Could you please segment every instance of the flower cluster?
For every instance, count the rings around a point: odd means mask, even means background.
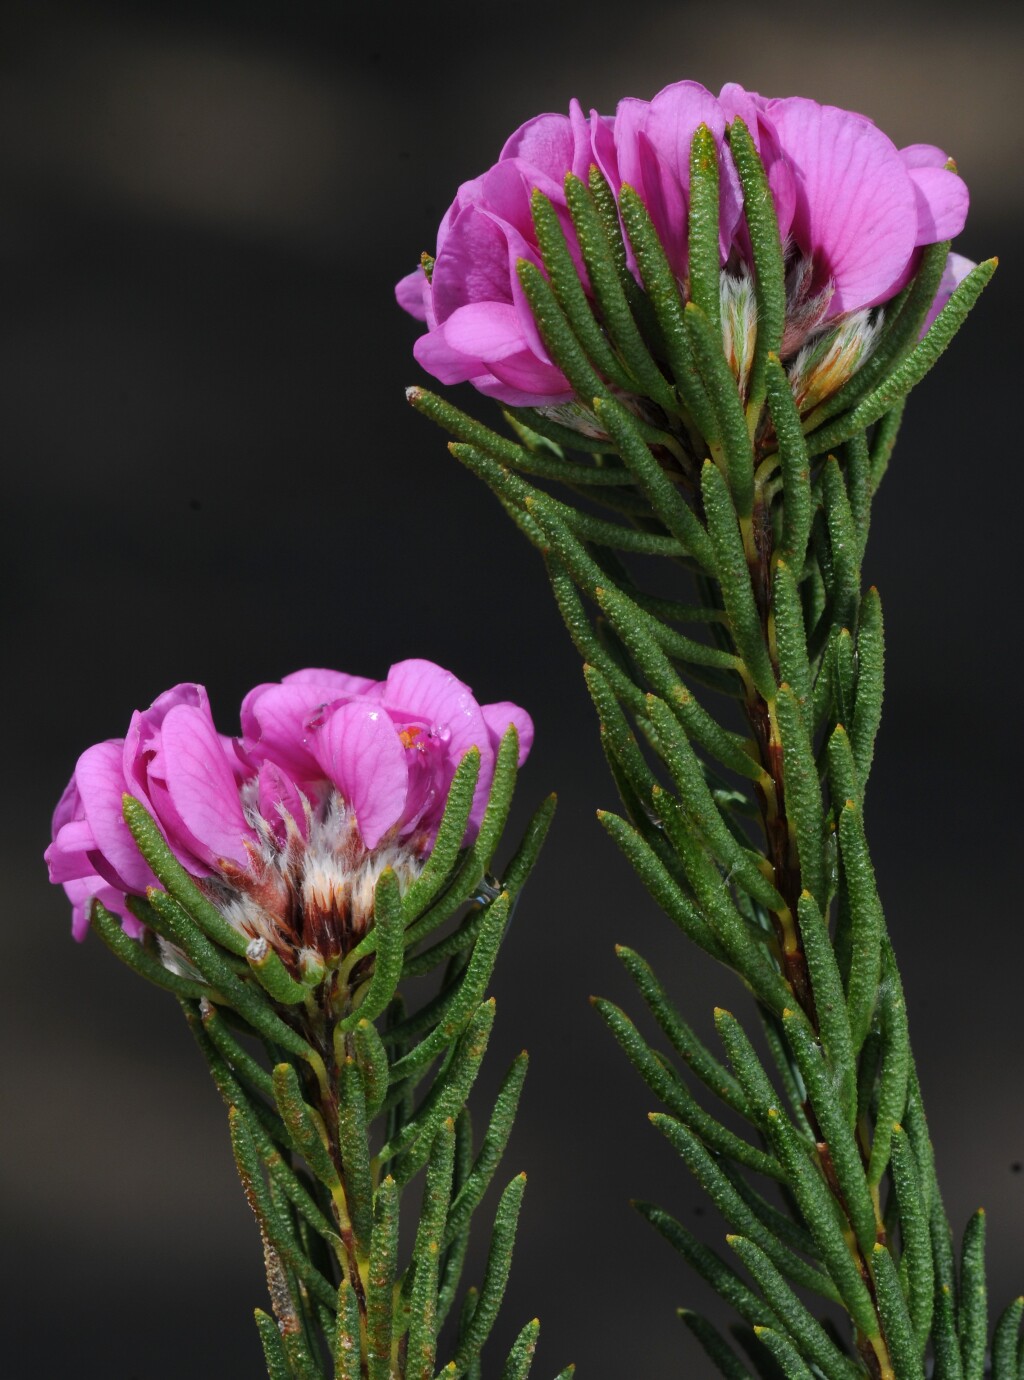
[[[308,669],[253,689],[243,701],[241,738],[218,733],[203,686],[179,684],[133,715],[126,737],[97,744],[84,751],[53,817],[53,841],[46,853],[51,881],[62,884],[73,908],[73,933],[84,939],[93,897],[122,917],[125,930],[137,937],[142,928],[126,903],[157,883],[122,817],[123,796],[130,793],[150,811],[178,860],[235,926],[294,958],[310,948],[326,958],[344,952],[365,929],[372,911],[373,886],[385,866],[392,866],[403,886],[418,874],[432,846],[458,762],[474,746],[480,753],[480,769],[465,842],[475,836],[488,798],[498,742],[510,724],[516,726],[522,763],[534,736],[529,715],[510,702],[482,705],[456,676],[423,659],[396,663],[382,682],[330,670]]]
[[[740,296],[751,265],[740,184],[726,138],[729,122],[742,117],[764,164],[787,257],[789,312],[782,353],[791,359],[830,325],[854,320],[837,352],[863,359],[870,347],[870,311],[894,298],[914,275],[923,247],[950,239],[962,230],[968,207],[968,191],[941,149],[921,144],[900,149],[865,116],[802,98],[767,99],[729,83],[716,97],[696,82],[684,81],[665,88],[649,102],[625,98],[612,117],[584,113],[575,101],[568,116],[544,113],[514,132],[493,168],[461,186],[438,231],[436,253],[397,285],[398,302],[429,327],[414,348],[422,367],[447,385],[469,380],[480,391],[513,406],[553,406],[572,400],[572,388],[546,352],[517,276],[518,260],[542,265],[529,207],[532,192],[539,188],[555,207],[585,285],[586,275],[567,209],[564,181],[569,172],[585,181],[595,165],[616,195],[628,184],[644,201],[678,279],[686,288],[690,140],[702,124],[714,137],[720,164],[720,259],[723,270],[723,305]],[[952,256],[933,315],[971,266],[959,256]],[[806,374],[805,359],[790,374]]]

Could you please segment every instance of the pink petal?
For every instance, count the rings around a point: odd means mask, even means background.
[[[415,270],[404,277],[396,284],[395,291],[396,298],[400,306],[415,318],[422,321],[426,321],[425,297],[430,293],[430,287],[422,266],[418,266]]]
[[[158,696],[147,710],[134,712],[124,742],[124,774],[130,791],[145,803],[149,797],[147,779],[149,755],[158,748],[160,729],[165,715],[177,705],[194,705],[209,714],[209,702],[205,687],[194,683],[181,683]]]
[[[920,332],[922,338],[939,313],[949,300],[955,289],[968,275],[977,264],[958,253],[950,253],[947,257],[947,261],[938,291]]]
[[[64,891],[72,905],[72,933],[75,940],[82,943],[89,931],[89,904],[95,899],[120,918],[124,932],[134,939],[139,939],[145,927],[131,913],[127,908],[123,894],[110,886],[99,876],[87,876],[65,884]]]
[[[914,168],[931,167],[943,168],[948,160],[948,155],[942,150],[936,146],[928,144],[915,144],[899,149],[899,155],[908,169]]]
[[[766,111],[767,102],[756,93],[749,92],[734,82],[722,87],[719,98],[728,123],[737,117],[742,118],[748,129],[765,169],[774,204],[781,238],[785,241],[793,218],[796,196],[796,186],[792,170],[783,153],[777,131]],[[738,235],[745,250],[749,253],[749,239],[745,225],[741,222]]]
[[[500,162],[516,159],[528,164],[560,184],[566,172],[573,168],[576,145],[571,119],[559,114],[547,113],[533,117],[513,133],[506,142],[500,154]]]
[[[769,112],[797,178],[797,201],[792,230],[802,250],[813,257],[818,286],[833,278],[836,288],[829,309],[830,316],[885,302],[906,267],[917,241],[917,212],[915,192],[908,173],[892,142],[873,125],[849,112],[801,98],[790,98],[770,103]]]
[[[523,406],[546,406],[557,402],[570,400],[574,395],[564,375],[555,366],[541,362],[529,349],[491,363],[492,372],[503,385],[506,391],[502,395],[507,402],[513,395],[528,396],[534,400],[530,403],[513,404]]]
[[[296,825],[300,833],[305,838],[307,825],[303,794],[289,776],[273,762],[263,761],[258,772],[258,806],[260,815],[267,822],[279,844],[283,845],[287,837],[287,827],[284,815],[289,815]]]
[[[492,745],[496,753],[499,743],[510,724],[514,724],[517,730],[519,746],[518,765],[522,766],[528,756],[534,740],[534,725],[531,716],[522,708],[510,702],[497,702],[481,706],[481,712],[491,734]]]
[[[242,723],[245,748],[257,761],[272,760],[298,782],[309,782],[320,778],[321,772],[315,751],[315,732],[310,723],[323,707],[345,697],[337,694],[337,687],[328,682],[303,681],[259,686],[246,697],[242,710]]]
[[[511,303],[513,299],[509,270],[508,238],[501,224],[485,210],[471,204],[460,211],[454,220],[433,268],[431,294],[437,321],[442,324],[458,309],[472,303]],[[513,167],[512,176],[521,191],[521,180]]]
[[[222,857],[243,865],[249,860],[244,840],[257,842],[257,836],[245,820],[235,779],[221,748],[219,737],[208,713],[191,706],[178,706],[168,713],[163,724],[159,766],[169,799],[187,836],[173,841],[187,847],[202,862],[214,867]]]
[[[96,852],[96,843],[92,830],[87,820],[82,820],[70,821],[61,827],[44,853],[44,858],[48,865],[48,876],[51,883],[60,884],[96,872],[90,861],[90,855]]]
[[[573,395],[563,375],[553,366],[538,359],[528,347],[522,333],[520,320],[514,308],[504,303],[479,303],[459,309],[438,329],[419,339],[414,346],[414,356],[427,371],[447,384],[472,380],[475,386],[513,405],[540,405],[569,400]],[[481,375],[489,375],[496,381],[489,387]]]
[[[461,308],[445,322],[445,338],[448,345],[460,354],[492,364],[506,357],[521,353],[526,344],[518,313],[512,305],[492,301],[477,303]]]
[[[324,773],[354,810],[360,834],[367,848],[374,848],[386,832],[402,818],[408,790],[408,775],[404,748],[390,715],[380,706],[351,703],[337,707],[328,714],[317,736],[318,759]]]
[[[472,376],[468,381],[483,395],[493,398],[510,407],[541,407],[572,401],[576,394],[567,386],[559,391],[553,391],[555,380],[549,378],[542,381],[535,379],[531,381],[541,384],[536,388],[524,391],[511,386],[490,372]]]
[[[121,743],[112,740],[95,745],[86,750],[78,760],[75,772],[84,812],[94,837],[97,851],[92,857],[93,866],[113,887],[142,895],[148,886],[156,884],[156,879],[143,859],[123,818],[122,805],[124,793],[131,788],[125,779]]]
[[[283,677],[281,683],[287,685],[306,685],[315,686],[318,692],[322,690],[329,691],[322,696],[324,701],[350,696],[364,695],[380,683],[369,677],[360,676],[325,668],[304,668]]]
[[[964,227],[969,205],[969,194],[967,186],[959,176],[943,167],[917,166],[910,168],[909,175],[915,191],[917,206],[917,245],[927,245],[954,238]]]
[[[482,807],[488,793],[493,766],[493,752],[488,725],[470,688],[449,672],[432,662],[420,659],[409,659],[391,667],[386,681],[385,702],[393,718],[399,722],[420,722],[429,726],[431,733],[444,739],[448,744],[449,776],[453,774],[455,765],[469,748],[476,746],[481,753],[481,768],[473,808]]]

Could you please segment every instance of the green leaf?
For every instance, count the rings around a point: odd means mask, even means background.
[[[306,1105],[296,1069],[289,1063],[283,1062],[276,1065],[273,1071],[273,1082],[276,1104],[293,1143],[306,1160],[317,1179],[333,1192],[340,1186],[340,1180],[329,1150],[329,1139],[318,1114]]]
[[[784,1246],[762,1224],[744,1202],[731,1183],[693,1132],[673,1118],[661,1113],[651,1113],[648,1118],[666,1137],[679,1154],[730,1227],[754,1241],[780,1271],[800,1285],[834,1301],[838,1301],[838,1296],[830,1279]]]
[[[992,1380],[1017,1380],[1018,1375],[1017,1354],[1017,1336],[1024,1310],[1024,1297],[1018,1297],[1009,1304],[1001,1316],[995,1331],[992,1350]]]
[[[645,290],[663,339],[667,362],[685,407],[702,437],[717,434],[717,424],[710,400],[704,388],[685,326],[684,307],[677,280],[646,208],[633,188],[625,183],[620,190],[619,201],[622,217],[641,275]]]
[[[776,1092],[753,1047],[735,1016],[722,1008],[716,1007],[714,1013],[715,1026],[758,1125],[766,1130],[768,1109],[776,1103]]]
[[[502,1373],[502,1380],[527,1380],[531,1367],[539,1337],[540,1325],[538,1319],[534,1319],[523,1328],[512,1347]]]
[[[809,716],[812,711],[812,677],[808,654],[803,612],[798,586],[789,565],[781,558],[776,561],[772,584],[771,618],[769,635],[774,637],[780,680],[789,684],[792,688],[802,712]]]
[[[368,1150],[368,1122],[365,1089],[361,1071],[354,1058],[349,1057],[343,1062],[339,1070],[338,1145],[341,1158],[347,1204],[359,1252],[365,1256],[369,1254],[373,1219],[373,1189]]]
[[[765,368],[765,382],[767,406],[776,434],[783,485],[783,516],[780,555],[792,568],[797,578],[803,569],[811,530],[814,508],[810,476],[810,462],[799,416],[785,369],[775,353],[769,353]]]
[[[467,1328],[460,1338],[454,1358],[457,1369],[464,1369],[478,1356],[490,1333],[497,1315],[507,1282],[519,1214],[526,1183],[526,1174],[519,1174],[504,1190],[496,1213],[490,1249],[478,1301]]]
[[[607,395],[607,387],[593,367],[584,350],[578,341],[552,288],[539,269],[527,260],[519,259],[516,266],[517,275],[543,342],[553,363],[562,371],[576,395],[589,404],[593,398]]]
[[[769,1108],[767,1119],[769,1139],[785,1171],[788,1184],[813,1235],[822,1259],[856,1325],[869,1339],[877,1336],[878,1330],[871,1299],[844,1238],[844,1219],[819,1170],[812,1162],[805,1144],[778,1110]]]
[[[685,817],[674,800],[656,785],[652,792],[653,807],[680,862],[698,903],[732,966],[771,1011],[779,1011],[789,1000],[789,988],[782,979],[766,946],[767,932],[744,918],[734,901],[719,870],[691,832]]]
[[[405,1370],[406,1380],[432,1380],[437,1347],[437,1294],[442,1235],[450,1198],[454,1160],[455,1135],[453,1121],[450,1117],[440,1124],[430,1154],[420,1219],[413,1251],[412,1267],[414,1271]]]
[[[134,939],[125,933],[119,917],[105,908],[97,898],[92,900],[89,910],[90,926],[115,956],[147,980],[183,999],[200,1000],[210,996],[210,991],[206,984],[182,977],[166,968],[159,958],[147,951],[142,941]]]
[[[807,962],[822,1044],[832,1072],[838,1082],[837,1094],[847,1122],[852,1128],[856,1118],[856,1069],[845,995],[827,927],[813,896],[805,889],[798,900],[798,916],[801,940]]]
[[[355,1290],[349,1279],[343,1279],[339,1287],[337,1307],[337,1326],[332,1350],[335,1369],[335,1380],[361,1380],[361,1366],[362,1354],[359,1305]],[[371,1380],[379,1380],[379,1376],[370,1370]]]
[[[705,438],[721,457],[732,501],[740,518],[749,519],[753,507],[754,487],[754,464],[753,453],[737,382],[724,355],[720,328],[716,328],[700,308],[691,301],[686,307],[684,317],[688,334],[704,385],[711,400],[716,422],[716,435]]]
[[[986,1221],[984,1209],[978,1209],[968,1222],[963,1238],[960,1265],[960,1303],[958,1321],[958,1333],[965,1380],[983,1380],[988,1326],[987,1295],[984,1258]]]
[[[865,433],[859,433],[844,444],[842,464],[853,522],[858,535],[857,563],[862,560],[868,536],[872,492],[870,478],[870,453]]]
[[[690,182],[688,216],[688,273],[690,298],[717,330],[721,331],[719,275],[720,250],[719,237],[719,174],[717,152],[713,135],[706,124],[700,124],[693,134],[689,152]]]
[[[758,1013],[768,1047],[788,1100],[796,1129],[810,1140],[818,1139],[806,1111],[807,1091],[797,1063],[787,1041],[784,1036],[781,1015],[766,1011],[762,1006]],[[790,1008],[783,1006],[783,1012]]]
[[[632,1023],[619,1008],[605,999],[592,998],[592,1003],[628,1058],[654,1093],[685,1126],[698,1135],[705,1145],[718,1154],[726,1156],[772,1178],[781,1178],[780,1165],[774,1158],[741,1138],[717,1121],[694,1100],[682,1082],[673,1076],[655,1056]]]
[[[875,428],[870,453],[870,478],[872,493],[876,492],[887,469],[899,430],[906,402],[904,397],[880,419]]]
[[[519,741],[517,729],[511,722],[502,735],[495,758],[489,795],[473,848],[483,870],[488,866],[498,845],[508,817],[517,778],[519,751]]]
[[[758,610],[755,601],[740,522],[726,483],[717,467],[710,461],[705,461],[702,471],[701,484],[709,535],[715,553],[717,574],[728,618],[729,631],[755,685],[764,699],[770,701],[775,696],[776,682]]]
[[[935,1380],[964,1380],[964,1373],[957,1337],[951,1290],[949,1284],[941,1284],[936,1293],[932,1340],[935,1359]]]
[[[309,989],[292,977],[279,956],[263,936],[252,939],[248,944],[245,956],[254,977],[274,1001],[282,1005],[298,1005],[306,1003],[310,995]]]
[[[504,871],[503,888],[514,900],[524,885],[531,872],[549,830],[557,804],[557,796],[553,793],[548,795],[531,818],[524,833],[523,838]]]
[[[390,1380],[393,1319],[393,1297],[398,1269],[399,1229],[399,1193],[393,1177],[387,1176],[382,1181],[375,1195],[366,1297],[367,1307],[366,1335],[367,1343],[368,1380]]]
[[[751,1380],[750,1373],[710,1322],[702,1316],[687,1309],[678,1309],[678,1315],[700,1344],[721,1375],[727,1380]]]
[[[859,801],[860,780],[848,734],[843,724],[839,723],[829,738],[827,752],[829,788],[834,814],[838,814],[846,800]]]
[[[417,386],[407,389],[406,398],[412,407],[459,440],[470,444],[505,464],[516,466],[529,463],[530,456],[526,448],[495,432],[434,393]]]
[[[269,1380],[293,1380],[293,1376],[285,1355],[277,1323],[261,1309],[255,1308],[254,1313],[257,1328],[263,1350]]]
[[[678,404],[672,389],[654,362],[634,319],[602,221],[590,189],[570,172],[564,180],[566,200],[595,297],[599,306],[604,328],[641,392],[670,414],[678,410]],[[588,401],[594,397],[607,395],[604,389],[580,395]]]
[[[859,540],[842,474],[837,461],[831,455],[823,466],[821,492],[830,541],[833,569],[829,616],[832,623],[852,629],[856,626],[860,589]]]
[[[816,1247],[812,1236],[802,1224],[795,1221],[793,1217],[775,1207],[755,1191],[743,1176],[745,1171],[723,1159],[720,1166],[743,1200],[759,1220],[780,1240],[791,1246],[795,1250],[811,1256],[816,1256]]]
[[[355,1008],[338,1024],[347,1034],[362,1020],[374,1020],[385,1010],[394,995],[401,974],[405,953],[405,934],[403,909],[398,880],[389,866],[381,873],[374,890],[374,920],[371,932],[375,937],[374,965],[369,982],[357,991]]]
[[[745,1094],[737,1080],[704,1046],[689,1026],[678,1014],[648,964],[633,950],[617,944],[616,952],[663,1032],[674,1048],[704,1084],[743,1116],[750,1119],[751,1110]]]
[[[705,1280],[728,1304],[753,1326],[782,1325],[769,1305],[753,1293],[730,1267],[712,1250],[699,1241],[692,1233],[662,1209],[645,1202],[635,1202],[634,1207]]]
[[[904,993],[888,936],[882,936],[881,1008],[882,1058],[877,1096],[877,1117],[868,1170],[868,1181],[873,1185],[880,1184],[889,1162],[892,1125],[903,1119],[906,1108],[908,1083],[912,1061]]]
[[[729,1235],[726,1241],[741,1259],[802,1355],[819,1367],[826,1380],[856,1380],[863,1375],[862,1369],[844,1355],[798,1297],[794,1293],[766,1252],[754,1242],[739,1235]]]
[[[785,809],[791,831],[796,840],[802,887],[824,902],[825,890],[824,850],[825,823],[817,765],[806,723],[797,698],[791,687],[784,683],[779,689],[774,703],[783,758]]]
[[[786,312],[785,273],[780,236],[774,201],[765,172],[746,124],[737,116],[729,126],[728,137],[733,161],[743,189],[744,212],[752,249],[757,309],[757,338],[749,392],[751,409],[756,416],[765,397],[765,372],[769,354],[780,351]]]
[[[915,1339],[896,1267],[886,1246],[876,1242],[870,1257],[871,1266],[879,1312],[883,1323],[886,1343],[897,1380],[924,1380],[924,1371],[919,1348]]]
[[[482,1199],[491,1182],[508,1143],[528,1066],[527,1051],[522,1051],[512,1063],[502,1082],[497,1095],[489,1124],[477,1156],[465,1181],[460,1184],[449,1213],[443,1243],[447,1248],[462,1231],[467,1230],[471,1215]]]
[[[433,847],[421,873],[410,885],[402,898],[403,922],[408,925],[427,910],[450,880],[460,855],[479,775],[480,751],[474,745],[461,757],[453,777]]]
[[[948,256],[950,241],[936,243],[925,248],[915,278],[907,290],[885,308],[885,328],[870,357],[837,392],[820,405],[808,418],[808,430],[861,401],[891,370],[893,366],[916,342],[925,319],[936,297]]]
[[[872,586],[862,599],[857,640],[857,686],[853,716],[849,726],[851,744],[861,783],[862,798],[873,758],[875,740],[881,718],[884,674],[884,640],[881,601],[877,589]]]
[[[267,1239],[281,1259],[286,1262],[319,1302],[332,1311],[336,1305],[335,1289],[306,1259],[299,1249],[287,1224],[276,1211],[261,1172],[258,1153],[244,1117],[236,1107],[229,1110],[229,1124],[235,1161],[248,1200]]]
[[[387,1053],[380,1036],[372,1023],[364,1018],[357,1022],[349,1037],[358,1066],[364,1091],[367,1117],[373,1118],[381,1108],[388,1089],[390,1073]]]
[[[142,856],[163,887],[179,904],[207,938],[232,953],[244,957],[249,942],[248,937],[228,923],[217,909],[201,892],[195,882],[177,861],[154,819],[140,802],[128,793],[122,797],[123,818]]]
[[[721,961],[726,962],[724,952],[717,936],[710,927],[706,918],[684,893],[637,829],[619,816],[603,811],[597,811],[598,821],[615,841],[655,901],[668,916],[695,944]]]
[[[273,1043],[304,1059],[322,1072],[323,1065],[315,1051],[269,1007],[258,989],[254,989],[237,977],[222,954],[171,895],[151,888],[146,896],[150,904],[170,930],[170,936],[227,1002],[258,1032]]]
[[[467,1026],[483,997],[491,976],[508,920],[509,898],[505,891],[486,907],[486,915],[463,978],[443,1004],[438,1023],[422,1041],[391,1066],[391,1081],[397,1081],[424,1067],[445,1051]]]
[[[881,939],[884,932],[884,920],[863,828],[862,813],[855,800],[848,799],[838,808],[839,842],[846,889],[849,900],[851,928],[851,959],[847,990],[847,1001],[854,1051],[859,1051],[869,1030],[877,999],[881,967]]]
[[[381,1148],[376,1157],[376,1164],[383,1164],[398,1157],[393,1175],[401,1187],[408,1182],[425,1162],[438,1129],[443,1121],[458,1114],[479,1071],[486,1049],[494,1018],[495,1004],[493,998],[481,1004],[457,1044],[445,1071],[438,1077],[427,1096],[418,1108],[414,1119],[402,1127],[395,1137]]]
[[[931,1330],[934,1302],[934,1272],[926,1207],[920,1191],[918,1169],[908,1136],[899,1124],[892,1127],[891,1144],[892,1177],[896,1196],[902,1249],[901,1272],[905,1268],[909,1294],[908,1304],[912,1327],[919,1355],[923,1354]],[[1015,1375],[1008,1373],[1008,1380],[1016,1380]]]
[[[204,1000],[199,1007],[199,1017],[202,1029],[236,1076],[244,1080],[250,1088],[272,1101],[274,1096],[272,1077],[266,1069],[246,1050],[234,1038],[228,1029],[226,1021],[216,1006]]]
[[[548,198],[537,187],[531,195],[531,214],[539,249],[554,293],[574,333],[596,369],[608,380],[625,391],[635,391],[635,381],[623,367],[597,322],[583,288],[579,272],[569,250],[558,215]]]
[[[764,771],[746,751],[746,740],[722,727],[693,696],[678,675],[665,653],[652,636],[649,616],[641,613],[608,582],[594,590],[595,597],[653,691],[668,704],[687,734],[724,765],[752,780],[760,781]],[[596,663],[619,694],[619,686],[608,672],[606,664]],[[633,706],[642,713],[647,713],[647,700]]]
[[[845,1109],[840,1101],[831,1071],[824,1061],[821,1050],[803,1012],[790,1011],[782,1013],[787,1040],[796,1057],[823,1139],[827,1143],[830,1160],[852,1225],[862,1252],[867,1255],[875,1244],[877,1228],[875,1211],[856,1140]]]
[[[595,400],[595,413],[615,441],[622,459],[659,520],[663,523],[668,533],[678,541],[683,549],[711,573],[715,574],[714,553],[707,534],[690,506],[681,495],[649,448],[648,443],[638,429],[635,418],[623,405],[613,398]]]
[[[244,1121],[259,1158],[277,1186],[290,1200],[302,1217],[336,1254],[341,1245],[336,1226],[328,1220],[283,1156],[282,1151],[260,1119],[264,1116],[275,1123],[275,1132],[280,1145],[290,1151],[292,1147],[284,1125],[259,1103],[251,1103],[224,1060],[209,1033],[217,1029],[206,1015],[201,1020],[195,1010],[185,1007],[185,1015],[194,1037],[207,1062],[216,1087],[229,1110],[234,1108]]]
[[[850,411],[817,429],[808,436],[809,450],[816,455],[831,450],[884,416],[921,381],[947,347],[996,270],[998,260],[990,259],[977,265],[958,286],[931,326],[927,334],[903,361],[890,371],[876,388]]]
[[[788,1380],[814,1380],[812,1373],[802,1360],[790,1341],[781,1333],[765,1327],[756,1327],[755,1332],[759,1341],[766,1347],[782,1368]]]
[[[670,772],[693,832],[702,838],[715,857],[728,870],[729,876],[769,911],[781,911],[785,902],[758,867],[755,855],[739,843],[727,826],[709,789],[700,763],[678,719],[663,700],[651,695],[647,699],[648,713],[657,735],[659,752]]]

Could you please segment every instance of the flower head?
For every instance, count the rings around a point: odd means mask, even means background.
[[[242,737],[230,738],[217,732],[203,686],[177,685],[132,717],[125,739],[108,740],[85,750],[53,817],[53,842],[45,853],[52,881],[62,884],[73,906],[73,933],[81,940],[88,927],[88,903],[95,898],[122,917],[126,931],[137,936],[142,928],[127,903],[157,883],[124,820],[121,803],[126,792],[144,803],[179,861],[234,926],[277,947],[294,966],[308,949],[330,957],[343,952],[364,932],[372,915],[374,883],[391,866],[403,888],[418,874],[432,847],[458,763],[472,747],[480,753],[480,770],[465,841],[475,837],[491,787],[498,742],[510,724],[517,728],[521,762],[532,743],[532,723],[526,712],[509,702],[481,706],[461,680],[428,660],[399,662],[381,682],[328,670],[305,670],[250,691],[242,705]]]
[[[616,196],[629,184],[644,203],[685,296],[687,288],[691,140],[701,125],[710,132],[719,155],[719,242],[722,273],[742,280],[752,261],[739,177],[728,144],[729,124],[742,117],[764,166],[787,259],[791,289],[785,346],[791,357],[832,324],[854,313],[880,307],[899,293],[916,271],[923,247],[953,237],[964,226],[968,191],[943,151],[929,144],[900,149],[864,115],[798,97],[768,99],[730,83],[716,96],[694,81],[667,86],[650,101],[623,99],[612,118],[584,112],[574,101],[567,116],[542,114],[516,131],[491,169],[460,188],[439,229],[436,253],[397,285],[398,301],[428,327],[413,349],[420,364],[444,383],[471,381],[480,391],[513,406],[553,407],[572,402],[572,389],[545,349],[518,279],[517,262],[542,263],[530,211],[531,194],[539,188],[555,207],[586,292],[590,287],[566,203],[564,184],[567,173],[586,181],[594,166]],[[727,351],[736,352],[735,321],[727,318]],[[640,278],[627,240],[630,269]]]

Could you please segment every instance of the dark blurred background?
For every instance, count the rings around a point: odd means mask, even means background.
[[[842,103],[871,114],[898,143],[936,142],[954,153],[974,195],[963,253],[1004,256],[1001,271],[949,356],[916,393],[879,506],[864,571],[884,595],[889,645],[888,695],[870,801],[870,834],[899,957],[948,1206],[958,1228],[980,1202],[989,1210],[992,1302],[1000,1307],[1024,1287],[1024,1111],[1021,1104],[1020,733],[1018,721],[1021,240],[1021,21],[988,0],[948,13],[930,5],[787,6],[603,3],[343,7],[338,4],[7,3],[0,7],[0,220],[5,652],[4,931],[5,1375],[208,1378],[262,1373],[251,1308],[266,1301],[257,1235],[233,1172],[224,1114],[174,1003],[122,970],[94,939],[74,946],[62,893],[47,886],[41,858],[53,805],[84,746],[123,733],[131,712],[180,679],[204,681],[226,730],[247,687],[309,664],[381,676],[393,659],[424,654],[452,668],[485,699],[514,698],[535,713],[538,744],[522,779],[517,823],[552,786],[562,797],[556,828],[501,958],[488,1089],[524,1042],[534,1062],[505,1170],[530,1173],[521,1236],[497,1344],[538,1313],[544,1324],[537,1380],[574,1358],[587,1376],[705,1376],[707,1367],[673,1310],[708,1305],[708,1291],[629,1208],[630,1197],[654,1198],[714,1243],[724,1228],[645,1116],[653,1102],[586,1004],[595,990],[637,1008],[612,952],[619,939],[647,956],[702,1033],[717,1003],[750,1012],[733,979],[698,956],[650,903],[592,817],[613,801],[576,658],[550,603],[540,564],[484,489],[448,456],[442,435],[404,405],[403,386],[423,379],[409,353],[418,328],[394,305],[392,283],[418,260],[459,182],[490,165],[511,129],[539,110],[565,110],[572,94],[604,110],[683,76]],[[483,1232],[469,1278],[482,1269]]]

